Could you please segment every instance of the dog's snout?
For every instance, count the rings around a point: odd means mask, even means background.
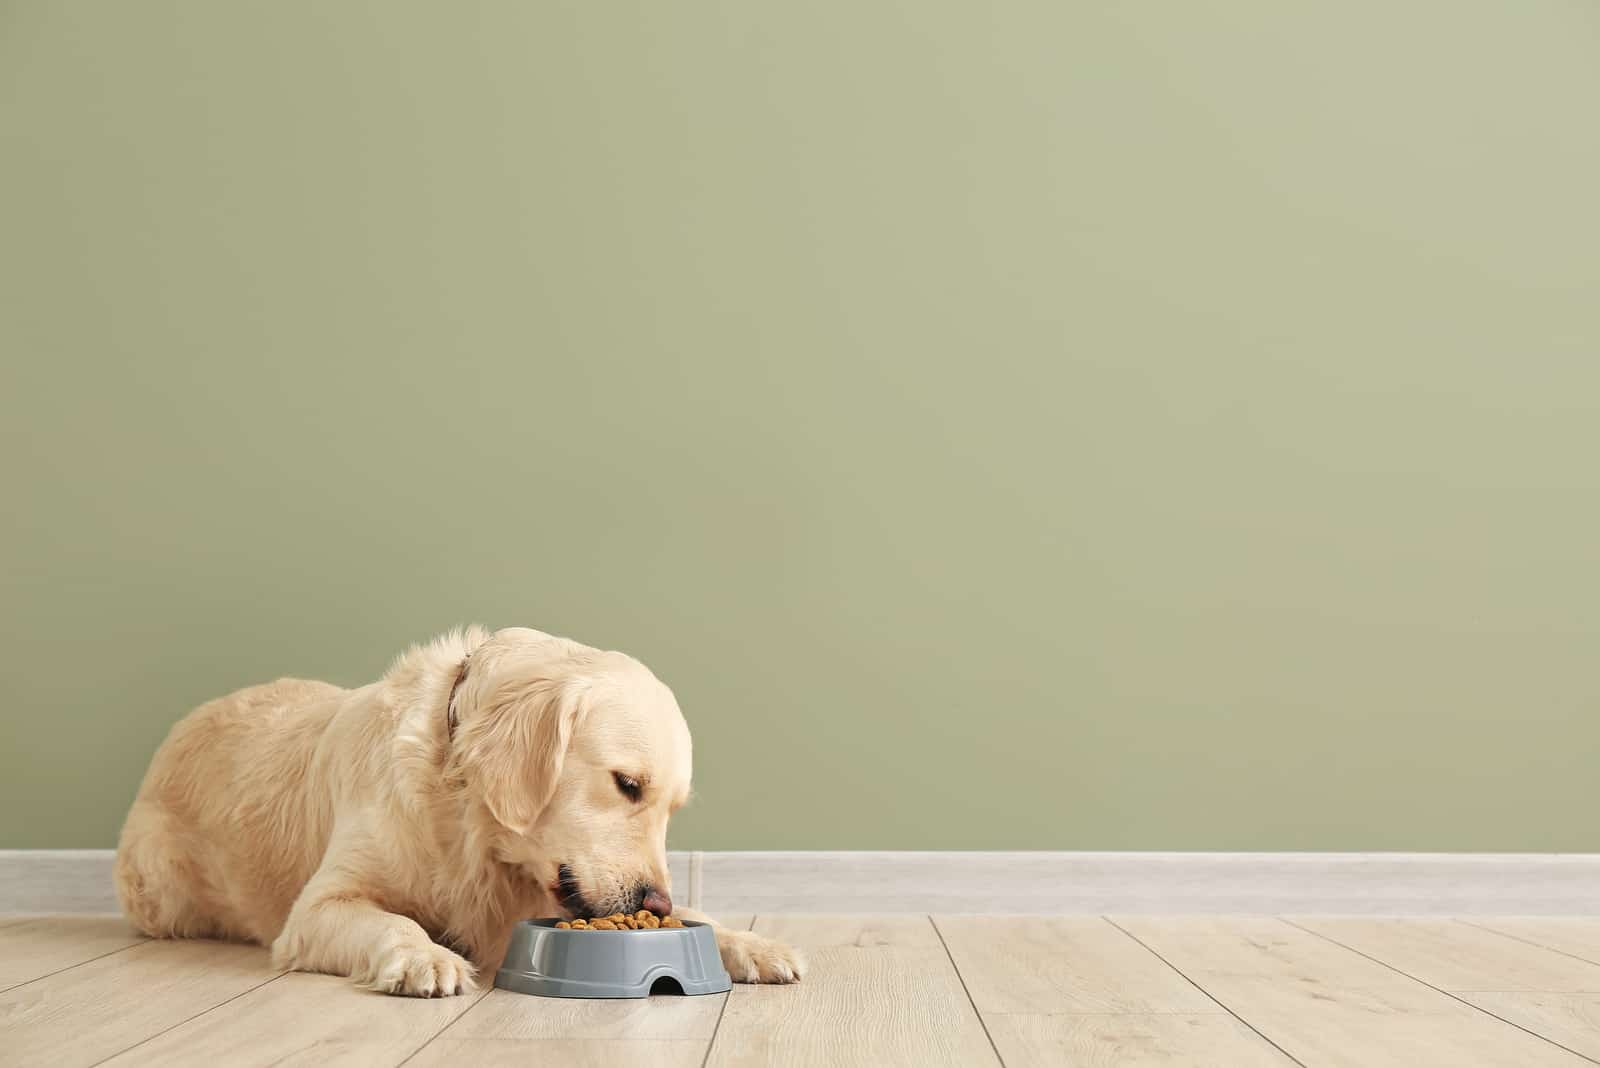
[[[642,908],[652,913],[658,917],[665,917],[671,914],[672,902],[667,892],[654,887],[648,887],[642,901]]]

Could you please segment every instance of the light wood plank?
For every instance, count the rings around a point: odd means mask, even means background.
[[[877,1068],[893,1065],[995,1065],[994,1051],[929,918],[899,915],[838,917],[761,917],[754,928],[758,933],[788,941],[803,950],[811,963],[807,980],[791,986],[735,986],[711,1049],[708,1065],[862,1065]]]
[[[1600,964],[1600,917],[1493,917],[1471,920],[1474,925]],[[1600,910],[1600,900],[1594,906]]]
[[[0,992],[13,987],[137,944],[144,940],[119,916],[82,915],[15,918],[0,927]]]
[[[705,1055],[707,1040],[627,1040],[623,1039],[581,1040],[548,1039],[535,1042],[479,1038],[475,1039],[438,1039],[431,1043],[416,1057],[406,1063],[406,1068],[456,1068],[465,1064],[487,1068],[530,1068],[541,1065],[557,1065],[563,1068],[616,1068],[620,1065],[636,1065],[651,1068],[700,1068]]]
[[[1295,918],[1292,922],[1390,965],[1426,983],[1453,992],[1475,990],[1569,992],[1600,992],[1600,966],[1458,921],[1431,919]]]
[[[1188,1068],[1293,1068],[1293,1062],[1233,1017],[1221,1012],[1201,1015],[1167,1014],[1081,1014],[1051,1015],[1031,1014],[986,1016],[986,1022],[1007,1068],[1052,1068],[1063,1065],[1115,1068]]]
[[[0,995],[0,1025],[8,1065],[46,1065],[57,1068],[94,1064],[266,982],[278,974],[269,964],[267,951],[262,947],[204,941],[149,941],[15,988]]]
[[[1593,1028],[1592,1012],[1600,991],[1600,966],[1481,926],[1445,920],[1325,918],[1294,921],[1462,998],[1475,1006],[1570,1049],[1587,1054],[1600,1048],[1600,1036]]]
[[[716,1028],[725,995],[676,996],[664,995],[638,999],[601,999],[547,998],[494,989],[446,1030],[439,1038],[535,1042],[558,1040],[694,1040],[709,1041]]]
[[[1461,994],[1462,998],[1485,1010],[1600,1062],[1600,994],[1474,991]]]
[[[153,1065],[243,1068],[272,1065],[365,1066],[399,1064],[472,1006],[480,995],[425,1000],[390,996],[357,988],[348,978],[298,973],[282,976],[128,1050],[105,1063],[111,1066]]]
[[[1050,917],[938,916],[934,920],[1000,1054],[1009,1067],[1064,1064],[1169,1065],[1290,1065],[1290,1061],[1145,947],[1101,917]]]
[[[1117,918],[1117,922],[1292,1057],[1308,1065],[1412,1068],[1416,1065],[1584,1065],[1587,1061],[1358,954],[1278,920],[1262,918]]]
[[[1221,1013],[1225,1010],[1124,932],[1100,917],[1036,917],[940,916],[933,918],[979,1013]]]

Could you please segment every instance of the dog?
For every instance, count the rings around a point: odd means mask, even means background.
[[[673,904],[664,842],[669,818],[690,797],[691,736],[672,692],[637,660],[530,629],[468,627],[407,651],[377,682],[355,689],[289,678],[235,692],[201,706],[175,725],[153,758],[121,833],[114,872],[119,899],[132,925],[149,936],[222,938],[266,944],[277,968],[344,975],[373,990],[420,997],[457,995],[474,989],[474,976],[498,968],[515,922],[528,917],[650,912],[715,922]],[[799,981],[805,964],[795,949],[755,934],[716,927],[720,955],[732,979],[752,984]]]

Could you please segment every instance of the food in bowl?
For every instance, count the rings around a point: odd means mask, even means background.
[[[629,930],[685,927],[683,922],[672,916],[660,918],[645,909],[631,915],[619,912],[603,917],[577,918],[571,921],[560,921],[555,924],[556,929],[587,930]]]

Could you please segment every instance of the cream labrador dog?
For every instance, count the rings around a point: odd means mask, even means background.
[[[475,974],[498,967],[515,921],[529,917],[638,911],[706,919],[671,904],[664,838],[669,818],[689,797],[691,770],[690,733],[671,691],[633,658],[529,630],[468,628],[403,654],[381,680],[355,690],[291,678],[243,690],[201,706],[176,725],[153,759],[121,833],[114,877],[123,908],[136,928],[151,936],[236,938],[269,945],[280,968],[348,975],[364,987],[413,996],[452,995],[472,989]],[[804,964],[794,949],[754,934],[717,928],[722,960],[735,981],[785,983],[799,980]]]

